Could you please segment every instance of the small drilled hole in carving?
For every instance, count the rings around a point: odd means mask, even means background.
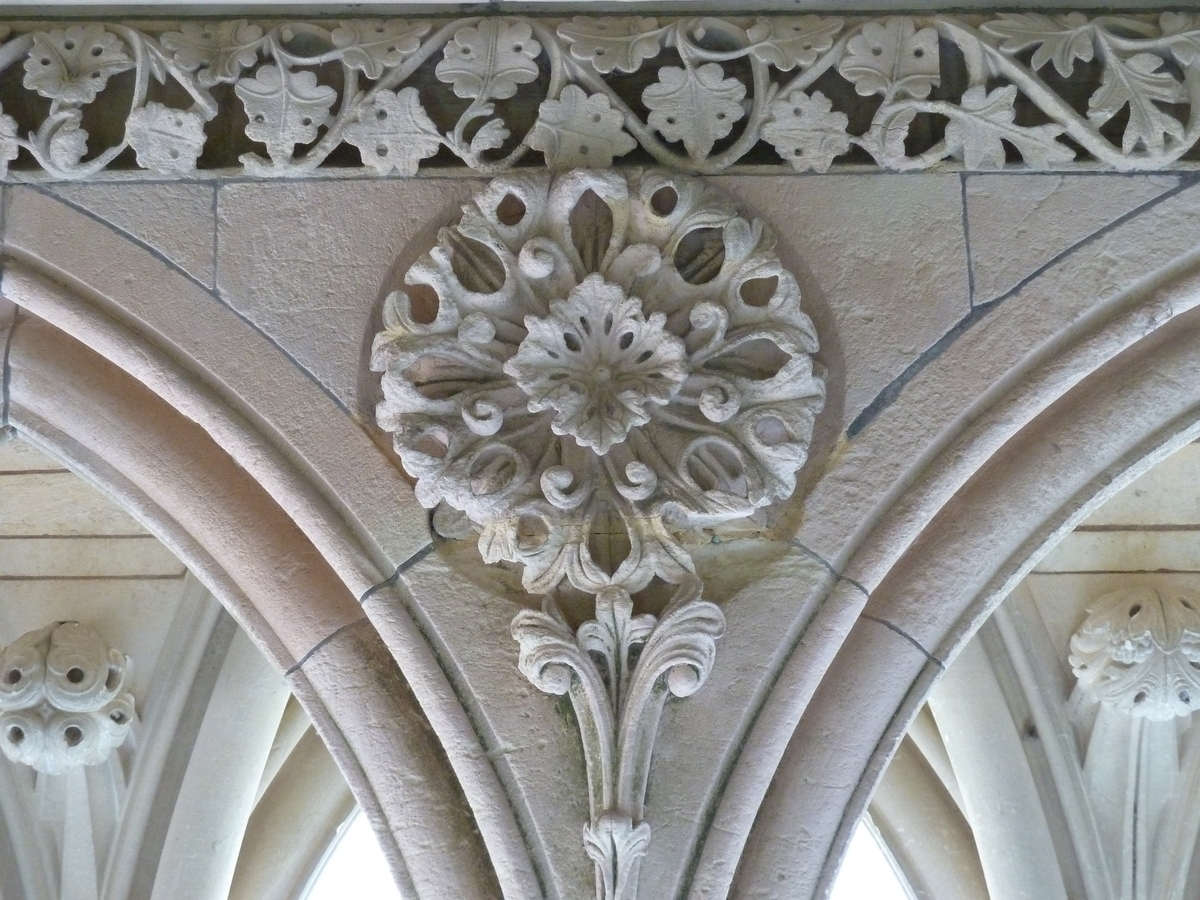
[[[405,292],[409,298],[410,314],[413,321],[420,324],[430,324],[437,318],[440,302],[436,289],[429,285],[419,283],[407,288]]]
[[[520,54],[523,50],[523,45],[518,43],[518,44],[513,45],[513,51]]]
[[[1178,695],[1181,702],[1185,704],[1190,704],[1190,694],[1185,690],[1181,690]]]
[[[913,54],[915,58],[923,58],[924,54],[924,50],[919,48],[914,50]]]
[[[71,667],[66,674],[67,680],[73,684],[79,684],[84,680],[85,674],[82,668],[78,667]]]
[[[881,56],[883,51],[881,47],[873,47],[871,53],[875,56]]]
[[[526,207],[523,201],[513,193],[507,193],[496,208],[497,219],[503,224],[510,227],[517,225],[522,221],[526,213]]]
[[[307,127],[312,125],[313,120],[309,117],[304,117],[302,120],[302,124]]]
[[[94,57],[99,57],[103,54],[103,49],[98,46],[94,46],[91,51],[91,55]]]
[[[564,343],[570,351],[577,353],[581,351],[582,347],[581,343],[577,336],[570,332],[564,332]]]
[[[579,147],[579,151],[581,155],[586,155],[589,153],[589,149],[588,145],[581,144]]]
[[[1148,694],[1144,691],[1139,691],[1132,700],[1136,704],[1140,704],[1144,702],[1148,699]]]
[[[398,49],[397,46],[391,46],[387,49],[389,53],[396,53]]]
[[[261,124],[265,122],[265,118],[263,114],[256,114],[254,117],[254,122],[257,124]]]
[[[120,671],[114,666],[109,666],[105,684],[106,690],[111,691],[115,690],[120,683]]]
[[[52,61],[48,58],[44,58],[40,61],[42,66],[50,66]]]
[[[65,50],[70,51],[75,48],[75,42],[68,40],[63,45]]]
[[[543,546],[549,538],[549,530],[547,524],[538,516],[523,516],[518,519],[517,528],[517,540],[518,548],[523,551],[533,551]]]
[[[179,150],[172,148],[169,152],[169,156],[173,159],[177,159],[179,156]]]
[[[124,724],[127,720],[126,714],[118,710],[111,713],[110,718],[114,723],[119,725]]]
[[[81,743],[83,739],[83,731],[77,726],[71,725],[65,729],[63,735],[65,743],[70,747],[74,747]]]
[[[378,109],[376,113],[377,120],[382,121],[386,120],[388,115],[387,111],[382,109]]]
[[[14,685],[20,682],[22,678],[22,673],[17,669],[12,669],[7,674],[5,678],[6,683],[10,685]]]
[[[692,285],[701,285],[710,282],[718,275],[725,260],[725,247],[722,231],[714,228],[697,228],[685,235],[680,241],[674,257],[674,263],[682,278]]]
[[[637,358],[637,363],[644,363],[648,361],[653,355],[653,350],[646,350],[641,353]]]
[[[650,200],[650,205],[654,212],[661,217],[666,217],[674,211],[678,203],[679,195],[673,187],[665,186],[655,191]]]
[[[7,733],[7,737],[10,743],[14,745],[20,745],[25,739],[25,731],[19,727],[14,725],[9,728]]]
[[[618,343],[621,350],[628,349],[631,345],[635,335],[631,332],[626,332],[620,336]]]
[[[779,281],[777,275],[766,278],[759,278],[749,279],[742,284],[739,293],[742,299],[747,305],[760,308],[767,306],[777,289]]]
[[[594,52],[597,58],[604,56],[606,53],[606,48],[597,48]]]
[[[778,446],[788,441],[788,434],[785,423],[779,418],[775,416],[764,416],[755,423],[754,430],[756,435],[765,446]]]
[[[382,158],[387,156],[389,151],[387,145],[379,145],[376,149],[377,155]]]
[[[592,122],[597,124],[602,121],[602,116],[598,113],[592,115]]]
[[[1132,618],[1138,614],[1141,611],[1142,607],[1140,604],[1135,604],[1130,608],[1129,613],[1129,617]]]

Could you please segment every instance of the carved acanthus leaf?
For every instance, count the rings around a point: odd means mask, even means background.
[[[1200,702],[1200,596],[1182,592],[1164,593],[1146,585],[1114,592],[1098,599],[1090,608],[1088,618],[1072,638],[1070,662],[1084,692],[1095,701],[1108,704],[1135,717],[1163,720],[1190,715]]]

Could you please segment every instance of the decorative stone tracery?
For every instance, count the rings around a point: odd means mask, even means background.
[[[900,170],[925,169],[952,160],[971,170],[1019,163],[1034,170],[1068,168],[1077,162],[1124,170],[1156,170],[1190,157],[1200,135],[1200,13],[1168,11],[1157,16],[1024,13],[871,17],[788,16],[648,18],[636,17],[406,19],[270,23],[198,21],[147,29],[106,22],[2,32],[0,66],[23,76],[0,90],[0,174],[12,162],[40,167],[55,178],[82,178],[127,161],[131,147],[139,167],[167,176],[238,167],[252,175],[294,175],[355,162],[377,174],[413,175],[426,164],[461,164],[493,175],[538,152],[549,167],[608,166],[626,154],[687,171],[711,173],[745,162],[797,171],[823,171],[840,161]],[[244,120],[234,131],[209,125]]]
[[[60,622],[22,636],[0,651],[0,748],[9,759],[31,766],[44,774],[58,774],[68,767],[100,764],[125,741],[134,718],[134,696],[123,691],[129,659],[117,649],[110,649],[96,633],[75,622]]]
[[[659,718],[668,696],[690,697],[708,677],[726,620],[717,605],[704,601],[688,548],[699,530],[742,520],[793,492],[825,394],[821,375],[814,370],[815,330],[801,308],[798,284],[773,253],[774,238],[762,222],[741,216],[726,198],[697,180],[658,173],[582,171],[495,179],[404,277],[411,289],[390,295],[371,361],[384,375],[378,421],[390,432],[424,506],[435,508],[434,527],[455,537],[475,533],[485,561],[521,563],[525,589],[546,596],[542,611],[522,610],[512,622],[523,672],[541,691],[570,697],[583,738],[591,809],[583,847],[596,864],[597,898],[632,900],[651,835],[642,810]],[[571,628],[553,593],[563,582],[595,596],[595,618]],[[655,579],[680,586],[661,616],[635,615],[633,595]]]

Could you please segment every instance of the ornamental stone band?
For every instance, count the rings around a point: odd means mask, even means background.
[[[160,178],[211,174],[266,176],[334,175],[351,170],[406,176],[464,166],[492,176],[525,161],[556,169],[652,164],[684,172],[715,173],[737,167],[785,173],[865,166],[900,171],[952,166],[973,170],[1010,166],[1033,170],[1161,170],[1193,163],[1200,131],[1200,13],[1169,11],[1156,16],[1019,13],[871,17],[793,16],[646,18],[642,17],[371,19],[318,22],[190,21],[151,29],[107,22],[3,27],[0,72],[12,70],[0,91],[0,173],[15,178],[82,179],[108,169],[143,169]]]

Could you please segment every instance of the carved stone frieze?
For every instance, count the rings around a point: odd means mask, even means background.
[[[412,289],[393,293],[385,304],[385,331],[376,336],[372,365],[384,374],[378,421],[390,431],[422,505],[459,510],[479,532],[479,547],[486,561],[521,562],[526,589],[544,594],[564,580],[591,594],[613,584],[637,592],[654,577],[677,585],[693,570],[681,532],[740,519],[792,493],[825,394],[811,359],[818,343],[795,282],[773,253],[774,238],[762,222],[741,217],[727,198],[697,180],[654,173],[581,170],[555,177],[542,173],[493,180],[405,276]]]
[[[1026,13],[868,17],[791,16],[647,18],[639,17],[384,19],[308,22],[197,21],[151,28],[104,23],[6,28],[0,34],[0,68],[14,75],[0,81],[0,169],[39,167],[54,178],[75,180],[114,166],[138,166],[165,177],[185,175],[197,169],[294,176],[358,165],[374,173],[412,175],[425,166],[464,165],[494,175],[537,153],[551,169],[610,165],[619,158],[708,174],[740,164],[822,172],[838,161],[908,171],[953,161],[971,170],[1019,163],[1034,169],[1061,169],[1077,163],[1126,170],[1162,169],[1193,157],[1200,132],[1200,12],[1169,11],[1157,16]]]
[[[1083,690],[1093,700],[1110,705],[1135,717],[1161,721],[1190,715],[1200,702],[1200,596],[1178,591],[1166,594],[1146,585],[1117,591],[1100,598],[1091,608],[1089,616],[1071,640],[1070,662]]]
[[[109,648],[99,636],[77,622],[61,622],[24,635],[0,651],[0,748],[9,759],[32,766],[40,772],[53,775],[73,766],[99,764],[124,742],[134,718],[134,697],[123,691],[128,660],[122,652]]]

